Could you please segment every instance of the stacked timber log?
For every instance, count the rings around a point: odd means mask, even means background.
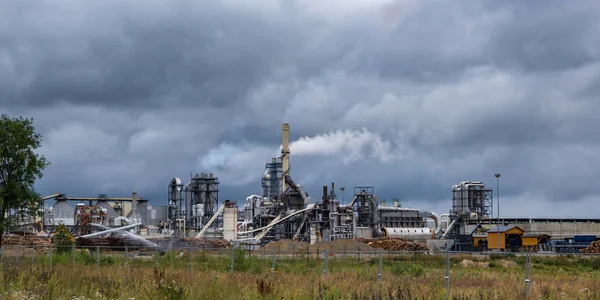
[[[430,250],[425,244],[414,242],[407,241],[403,239],[392,238],[372,239],[358,239],[371,247],[385,250],[390,251],[428,251]]]
[[[44,236],[35,236],[29,235],[31,236],[4,236],[2,239],[2,245],[15,246],[25,246],[32,247],[49,246],[51,243],[51,238]]]
[[[581,253],[600,253],[600,241],[593,241],[589,246],[585,248],[580,250]]]

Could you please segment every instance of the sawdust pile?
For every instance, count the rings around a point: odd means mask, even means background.
[[[303,250],[306,251],[306,248],[310,245],[307,243],[285,239],[281,239],[283,240],[274,241],[270,242],[263,247],[265,250],[272,251],[285,251],[294,250],[299,251]]]
[[[294,249],[297,251],[306,251],[308,246],[309,251],[323,251],[340,252],[375,251],[379,249],[390,251],[427,251],[431,250],[423,243],[411,242],[402,239],[384,238],[382,239],[342,239],[331,242],[319,242],[312,245],[298,241],[286,240],[273,241],[264,246],[264,250],[275,251],[289,251]]]
[[[356,239],[339,239],[341,240],[336,240],[332,242],[321,242],[311,245],[311,250],[315,251],[317,250],[338,251],[348,251],[352,252],[361,251],[376,251],[376,249]]]
[[[331,242],[319,242],[312,245],[302,242],[283,239],[285,240],[274,241],[267,244],[263,247],[265,250],[272,251],[306,251],[307,247],[310,252],[320,251],[341,252],[372,251],[376,250],[375,249],[357,240],[347,239],[342,239]]]
[[[476,267],[485,268],[489,267],[489,262],[475,262],[471,260],[463,259],[460,263],[461,266],[464,267]]]
[[[407,241],[403,239],[391,238],[384,238],[380,239],[357,239],[362,242],[374,248],[381,249],[389,251],[428,251],[430,250],[428,246],[422,243],[414,242]]]
[[[230,242],[224,239],[211,240],[204,238],[184,238],[180,243],[188,247],[196,248],[213,249],[218,249],[229,248],[231,244]]]

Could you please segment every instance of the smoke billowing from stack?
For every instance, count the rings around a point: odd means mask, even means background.
[[[287,148],[282,149],[282,156],[285,149],[289,153],[289,149],[293,149],[295,156],[330,156],[337,155],[341,156],[346,163],[361,160],[375,160],[387,162],[399,159],[402,157],[400,148],[393,142],[384,138],[378,133],[371,132],[365,128],[358,130],[339,130],[317,135],[312,137],[302,137],[297,140],[292,142]],[[290,128],[284,124],[284,139],[290,137],[285,130]]]

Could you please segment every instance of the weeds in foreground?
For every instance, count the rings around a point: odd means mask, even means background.
[[[257,289],[260,295],[264,296],[269,295],[273,293],[274,287],[273,283],[265,280],[263,279],[257,279],[256,281]]]
[[[271,270],[272,259],[236,251],[234,270],[230,271],[231,251],[226,256],[207,255],[203,252],[194,257],[167,255],[160,257],[158,268],[154,257],[132,259],[125,264],[124,255],[98,256],[93,251],[88,254],[56,254],[51,272],[47,258],[6,260],[0,267],[0,299],[72,299],[76,297],[99,299],[261,299],[343,299],[369,300],[374,299],[438,299],[445,296],[445,269],[443,257],[408,255],[384,258],[382,282],[378,281],[379,258],[329,259],[327,277],[323,275],[324,261],[320,259],[277,259],[275,272]],[[504,259],[463,256],[453,258],[451,266],[451,299],[522,299],[524,287],[524,270],[520,257],[507,257],[516,263],[507,268]],[[532,299],[596,299],[600,294],[600,272],[595,268],[596,260],[564,257],[558,260],[541,258],[533,260],[531,292]],[[484,260],[488,263],[487,267],[471,267],[460,264],[463,259]]]
[[[165,299],[172,300],[177,300],[184,299],[184,291],[182,287],[176,285],[176,281],[174,279],[166,277],[164,270],[159,270],[157,266],[154,269],[154,274],[155,284],[156,288]]]

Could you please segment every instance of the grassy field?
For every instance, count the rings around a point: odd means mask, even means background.
[[[231,256],[214,256],[199,252],[190,257],[170,254],[160,257],[157,268],[155,258],[125,260],[123,255],[114,256],[102,255],[99,260],[94,254],[54,254],[51,269],[48,257],[4,257],[0,277],[0,299],[254,299],[445,299],[445,257],[434,255],[405,255],[383,256],[383,272],[379,283],[379,258],[338,257],[328,259],[327,273],[323,274],[325,260],[313,258],[277,259],[275,272],[271,271],[272,263],[271,258],[249,257],[245,251],[237,251],[233,271],[231,271]],[[497,256],[478,258],[468,255],[451,257],[451,299],[523,299],[525,287],[525,257]],[[549,258],[532,257],[530,299],[600,299],[600,258],[584,258],[565,256]]]

